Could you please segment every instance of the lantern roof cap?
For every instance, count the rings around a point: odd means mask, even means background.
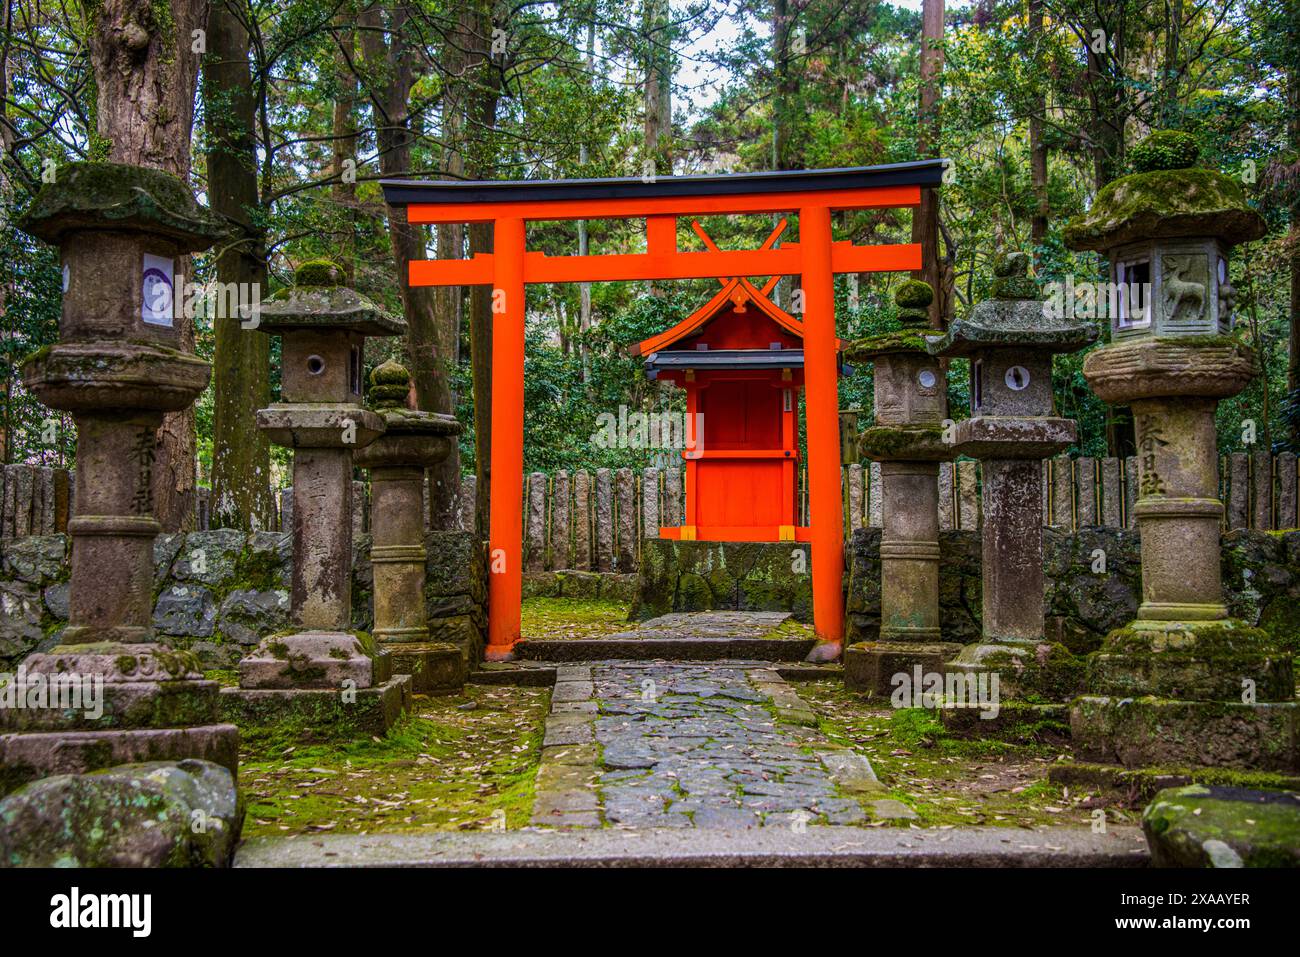
[[[92,230],[148,233],[171,240],[182,253],[202,251],[230,232],[228,220],[197,202],[188,186],[180,178],[160,169],[124,164],[86,161],[59,166],[55,182],[44,184],[18,222],[20,229],[54,245],[70,232]]]
[[[1262,217],[1248,205],[1242,186],[1221,172],[1199,167],[1138,171],[1114,180],[1099,191],[1088,211],[1068,222],[1063,231],[1064,244],[1071,249],[1101,251],[1134,242],[1192,237],[1217,237],[1230,246],[1260,238],[1268,230]]]
[[[261,302],[258,330],[270,334],[283,334],[287,332],[328,331],[348,331],[376,337],[403,335],[407,328],[403,318],[389,313],[368,296],[341,283],[343,273],[339,267],[325,259],[304,264],[297,269],[295,285],[277,291]]]
[[[993,297],[977,304],[967,318],[955,320],[941,339],[927,340],[927,348],[932,355],[947,357],[967,356],[990,347],[1003,346],[1050,353],[1072,352],[1090,345],[1098,338],[1099,330],[1094,324],[1059,315],[1039,298],[1035,281],[1027,275],[1028,258],[1024,253],[1014,252],[999,256],[996,261]]]

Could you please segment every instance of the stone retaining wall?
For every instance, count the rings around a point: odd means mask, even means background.
[[[670,612],[722,610],[790,611],[801,621],[811,620],[811,584],[806,545],[791,543],[737,543],[679,542],[656,539],[645,542],[633,617],[643,619]],[[1096,649],[1107,632],[1134,619],[1142,591],[1138,530],[1091,527],[1070,533],[1044,528],[1046,637],[1080,655]],[[1222,536],[1222,561],[1225,593],[1232,614],[1271,632],[1285,646],[1300,654],[1300,531],[1270,532],[1239,530]],[[980,532],[972,530],[941,531],[940,609],[943,640],[970,644],[980,637],[982,592]],[[880,614],[880,528],[859,528],[847,544],[847,641],[877,640]]]
[[[1097,649],[1105,633],[1134,619],[1141,595],[1139,536],[1137,530],[1093,527],[1070,533],[1044,528],[1046,637],[1080,655]],[[1300,531],[1270,532],[1239,530],[1223,535],[1221,549],[1224,588],[1231,615],[1268,630],[1283,646],[1300,655]],[[941,531],[940,612],[943,641],[971,643],[980,636],[981,602],[981,543],[978,531]],[[880,605],[879,529],[859,529],[850,539],[847,608],[848,641],[870,641],[878,638]]]
[[[231,668],[261,637],[288,627],[291,544],[289,533],[269,532],[246,533],[230,529],[159,536],[155,544],[154,622],[160,641],[196,651],[206,668]],[[58,534],[0,541],[0,670],[11,670],[26,654],[55,645],[68,617],[68,538]],[[427,534],[426,597],[432,640],[453,642],[462,648],[468,661],[479,659],[486,629],[486,571],[483,553],[468,533],[451,531]],[[372,582],[368,535],[362,535],[355,543],[352,627],[367,632],[372,624]]]

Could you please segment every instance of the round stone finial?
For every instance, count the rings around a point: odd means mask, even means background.
[[[296,267],[294,278],[295,286],[311,286],[334,287],[341,286],[346,278],[343,269],[337,264],[324,258],[307,261]]]
[[[1029,257],[1023,252],[1012,251],[1000,254],[995,258],[994,267],[995,278],[992,287],[992,296],[997,299],[1030,300],[1038,298],[1038,285],[1028,274]]]
[[[928,309],[934,298],[933,290],[928,283],[920,280],[907,280],[898,287],[894,294],[894,300],[898,308],[897,317],[901,325],[907,326],[927,324],[929,319]]]
[[[410,378],[408,369],[394,360],[390,359],[375,368],[370,375],[370,384],[368,396],[374,408],[395,408],[404,407],[409,390]]]
[[[1139,173],[1164,170],[1188,169],[1196,166],[1199,156],[1199,147],[1194,137],[1186,132],[1171,130],[1159,130],[1152,133],[1131,149],[1129,156],[1132,170]]]

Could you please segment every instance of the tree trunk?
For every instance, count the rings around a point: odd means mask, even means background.
[[[357,135],[355,116],[357,93],[357,80],[351,69],[355,56],[355,7],[349,3],[339,14],[335,66],[335,80],[340,91],[333,104],[333,135],[331,161],[332,197],[339,208],[344,232],[333,257],[343,269],[348,285],[356,285],[356,232],[357,210],[356,193]],[[349,159],[352,175],[347,176]]]
[[[671,132],[671,62],[670,39],[667,29],[667,0],[644,0],[643,19],[643,40],[645,47],[643,112],[644,116],[644,151],[642,177],[672,175]],[[661,297],[667,290],[656,280],[650,280],[647,287],[651,296]]]
[[[429,287],[412,287],[409,283],[409,262],[426,258],[426,237],[424,227],[408,223],[403,212],[390,213],[390,238],[407,327],[406,348],[419,409],[449,413],[454,412],[449,374],[456,340],[439,320],[436,291]],[[369,7],[359,18],[367,28],[361,38],[371,76],[384,78],[370,91],[376,120],[380,170],[385,177],[409,176],[412,135],[407,101],[415,78],[415,51],[404,34],[411,16],[409,6],[399,2],[391,7],[386,44],[379,7]],[[446,527],[450,520],[455,490],[444,481],[431,483],[440,493],[436,514],[430,516],[436,527]]]
[[[8,47],[12,18],[12,0],[4,0],[0,18],[0,34],[4,39],[4,45],[0,49],[0,235],[6,235],[10,228],[9,219],[13,204],[12,184],[9,179],[6,166],[12,144],[12,136],[5,121],[8,115]],[[0,464],[7,464],[9,460],[9,419],[11,408],[12,393],[13,363],[5,362],[5,371],[3,416],[0,420]],[[6,283],[0,283],[0,330],[10,333],[7,317],[8,289]]]
[[[1290,228],[1287,247],[1290,269],[1290,321],[1288,359],[1288,389],[1294,396],[1300,388],[1300,195],[1292,184],[1294,198],[1290,208]],[[1289,108],[1289,138],[1293,149],[1300,147],[1300,80],[1294,63],[1287,75],[1287,92]],[[1300,415],[1292,415],[1291,422],[1290,446],[1294,449],[1300,449]]]
[[[454,43],[447,44],[442,60],[445,87],[442,98],[442,135],[443,145],[442,168],[447,179],[464,179],[465,93],[465,20],[461,14]],[[430,526],[434,528],[454,528],[459,502],[461,462],[458,443],[453,443],[449,454],[442,462],[428,470]],[[460,364],[460,333],[464,317],[464,287],[439,287],[434,290],[435,326],[445,369],[449,372]],[[461,259],[464,254],[465,229],[462,224],[443,224],[436,227],[436,255],[438,259]],[[454,415],[458,398],[448,382],[445,407],[436,410]]]
[[[940,77],[943,65],[944,0],[924,0],[922,11],[922,29],[920,59],[920,93],[917,152],[920,159],[937,155],[941,133],[940,108]],[[912,276],[930,284],[935,294],[930,310],[931,325],[940,329],[946,328],[952,296],[950,284],[952,272],[941,264],[939,219],[939,198],[935,189],[922,189],[921,206],[913,213],[912,242],[922,246],[923,266]]]
[[[87,42],[96,85],[97,138],[105,145],[109,161],[162,169],[188,181],[190,169],[190,140],[199,57],[192,47],[193,32],[207,25],[207,0],[102,0],[92,17]],[[193,529],[196,468],[194,413],[192,406],[183,411],[167,414],[158,432],[153,475],[154,513],[165,532]],[[193,321],[180,317],[177,322],[182,350],[194,352]],[[178,272],[189,273],[187,258],[177,262]]]
[[[1046,92],[1038,92],[1035,96],[1028,125],[1031,160],[1031,183],[1035,201],[1035,211],[1031,218],[1031,238],[1035,248],[1041,248],[1047,238],[1050,210],[1048,199],[1048,152],[1044,136],[1044,122],[1046,110]],[[1036,60],[1041,54],[1040,46],[1043,41],[1043,0],[1029,0],[1029,29],[1033,53]]]
[[[489,179],[495,175],[497,145],[493,136],[506,63],[504,57],[495,64],[489,55],[491,33],[494,24],[490,0],[477,0],[467,11],[467,59],[466,76],[471,78],[466,104],[466,174],[469,179]],[[476,493],[476,529],[485,536],[489,528],[489,502],[491,491],[491,438],[492,332],[491,287],[476,286],[471,289],[469,301],[469,320],[475,427]],[[491,251],[493,247],[493,227],[489,224],[471,224],[469,228],[469,249],[471,254]],[[509,30],[509,23],[496,23],[498,27]]]
[[[210,8],[207,26],[209,45],[202,72],[202,89],[208,135],[213,147],[207,157],[209,206],[238,226],[239,233],[217,250],[216,277],[219,282],[245,284],[260,291],[266,290],[265,236],[253,223],[253,213],[259,208],[254,101],[249,64],[249,35],[241,20],[223,0],[216,0]],[[270,337],[258,331],[243,328],[237,316],[219,316],[214,320],[213,407],[212,526],[254,530],[275,528],[276,502],[271,485],[269,442],[256,424],[256,410],[270,404]]]

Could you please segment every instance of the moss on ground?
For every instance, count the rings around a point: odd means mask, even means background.
[[[629,606],[626,602],[603,599],[534,597],[522,601],[521,634],[523,638],[538,640],[587,639],[629,630],[637,626],[628,621]]]
[[[415,711],[385,736],[346,744],[244,750],[240,758],[239,781],[248,802],[245,836],[416,830],[469,830],[490,828],[503,812],[509,829],[528,825],[531,814],[544,717],[549,707],[550,689],[468,685],[462,695],[434,698],[416,697]]]
[[[1136,816],[1090,790],[1061,787],[1047,780],[1048,768],[1069,755],[1068,750],[1047,744],[1014,744],[1003,741],[960,738],[947,733],[933,711],[922,709],[890,709],[846,690],[836,681],[821,681],[796,684],[798,692],[820,716],[819,728],[830,741],[867,756],[887,792],[860,796],[866,801],[887,796],[902,801],[919,815],[918,821],[893,823],[942,828],[975,825],[1033,828],[1045,825],[1091,827],[1095,810],[1102,807],[1111,823],[1136,823]]]
[[[816,634],[812,625],[789,618],[765,637],[773,639],[816,640]]]

